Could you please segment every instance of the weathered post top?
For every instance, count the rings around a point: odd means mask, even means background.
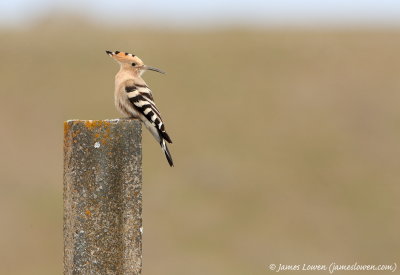
[[[113,275],[118,274],[140,274],[142,259],[142,179],[141,162],[142,158],[141,143],[141,124],[138,120],[117,119],[115,120],[71,120],[64,123],[64,274],[101,274]]]

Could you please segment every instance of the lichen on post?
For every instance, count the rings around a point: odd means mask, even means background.
[[[118,119],[114,120],[71,120],[64,123],[64,275],[87,274],[140,274],[142,261],[142,177],[141,162],[142,158],[141,141],[141,124],[138,120]]]

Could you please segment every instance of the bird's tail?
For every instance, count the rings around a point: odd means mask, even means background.
[[[162,137],[160,143],[160,144],[163,151],[164,152],[168,162],[171,167],[173,167],[174,166],[171,154],[170,153],[165,141]]]

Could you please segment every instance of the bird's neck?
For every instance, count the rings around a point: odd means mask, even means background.
[[[130,79],[134,79],[140,77],[140,71],[134,68],[132,68],[121,66],[116,76],[116,80],[121,81],[129,80]]]

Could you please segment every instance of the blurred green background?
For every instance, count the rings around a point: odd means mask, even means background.
[[[213,28],[137,28],[131,25],[111,27],[86,21],[80,17],[51,17],[22,28],[11,26],[0,28],[0,120],[1,124],[0,167],[0,274],[61,274],[63,251],[62,221],[63,121],[69,119],[102,119],[120,117],[113,105],[114,75],[119,68],[103,51],[110,50],[133,52],[148,64],[168,71],[166,76],[148,72],[144,77],[152,89],[174,143],[170,148],[176,164],[173,170],[169,167],[157,144],[146,130],[143,135],[144,209],[143,274],[269,274],[268,264],[354,264],[391,264],[399,260],[400,242],[399,202],[400,78],[400,32],[395,28],[367,28],[337,29],[236,27]]]

